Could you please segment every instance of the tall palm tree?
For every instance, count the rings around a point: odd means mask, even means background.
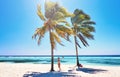
[[[91,32],[95,32],[95,28],[91,25],[94,25],[96,23],[92,21],[91,22],[90,16],[84,13],[82,10],[76,9],[74,12],[74,16],[71,17],[71,21],[73,26],[72,29],[74,33],[74,37],[76,52],[76,58],[77,62],[76,60],[78,68],[80,64],[79,65],[78,51],[78,47],[81,48],[80,43],[79,45],[78,39],[79,37],[79,39],[85,47],[89,46],[89,45],[86,39],[92,39],[93,41],[94,37],[91,33]]]
[[[36,38],[38,35],[38,44],[40,44],[41,39],[44,37],[45,33],[49,32],[47,33],[49,33],[49,37],[51,46],[51,70],[49,71],[54,71],[54,51],[56,44],[56,42],[60,44],[61,45],[63,45],[61,42],[60,38],[63,38],[69,41],[69,36],[72,32],[72,29],[69,28],[65,25],[69,25],[67,21],[66,20],[67,17],[71,17],[72,14],[67,11],[68,10],[58,4],[57,2],[45,1],[45,12],[44,16],[43,13],[41,11],[41,7],[39,4],[37,13],[40,18],[44,23],[42,27],[36,29],[36,30],[33,36],[31,37]]]

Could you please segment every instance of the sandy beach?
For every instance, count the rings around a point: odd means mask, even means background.
[[[62,69],[59,73],[57,65],[55,63],[55,72],[49,72],[50,68],[50,64],[36,64],[20,63],[0,63],[0,77],[120,77],[120,73],[119,75],[120,70],[120,66],[100,66],[94,65],[96,66],[88,65],[84,65],[84,67],[82,68],[78,68],[73,65],[62,65],[61,67]]]

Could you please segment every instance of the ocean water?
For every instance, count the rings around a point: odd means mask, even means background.
[[[120,55],[103,55],[105,56],[101,55],[92,55],[94,56],[90,55],[92,56],[85,55],[83,56],[79,56],[79,62],[84,65],[84,64],[89,65],[105,65],[109,66],[107,65],[112,66],[120,66]],[[49,56],[0,56],[0,62],[15,63],[26,63],[41,64],[50,64],[51,62],[51,57]],[[63,64],[76,64],[76,57],[74,56],[68,56],[58,55],[60,56],[56,56],[55,55],[54,60],[55,65],[57,62],[57,58],[60,57],[62,65]]]

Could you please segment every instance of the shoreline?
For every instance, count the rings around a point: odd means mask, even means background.
[[[55,72],[53,73],[49,72],[50,68],[51,65],[49,64],[37,64],[21,63],[7,63],[1,62],[0,65],[0,77],[24,77],[22,76],[26,77],[24,76],[28,77],[25,75],[31,75],[31,76],[32,77],[32,75],[37,75],[40,77],[61,77],[61,75],[66,74],[70,75],[74,73],[75,76],[78,77],[120,77],[119,70],[120,72],[120,66],[101,66],[95,65],[97,66],[91,65],[83,65],[83,68],[78,68],[74,66],[76,65],[70,64],[71,65],[67,64],[62,64],[61,67],[62,70],[59,73],[58,68],[56,63],[54,66]]]

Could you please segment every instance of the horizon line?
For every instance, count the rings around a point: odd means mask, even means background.
[[[52,55],[0,55],[0,57],[4,56],[9,57],[13,57],[11,56],[16,57],[50,57]],[[77,56],[82,57],[83,56],[84,58],[84,56],[88,57],[86,56],[91,57],[89,56],[95,57],[93,56],[98,57],[107,57],[105,56],[112,57],[118,57],[116,56],[120,57],[120,55],[114,54],[115,55],[111,55],[107,54],[109,55],[79,55]],[[68,57],[66,56],[71,57],[73,56],[73,57],[77,55],[54,55],[54,57],[63,57],[65,56]]]

